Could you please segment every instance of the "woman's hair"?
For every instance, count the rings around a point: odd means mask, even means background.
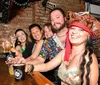
[[[52,28],[51,23],[46,23],[45,25],[44,23],[43,30],[44,32],[44,27],[47,26],[49,30],[53,31],[52,30]]]
[[[21,46],[21,42],[17,40],[19,39],[17,38],[15,42],[15,48],[17,46]]]
[[[51,27],[51,23],[46,23],[45,25],[44,23],[43,29],[46,25],[48,28],[49,29],[52,31]]]
[[[26,37],[26,41],[25,45],[26,47],[29,41],[28,40],[28,34],[22,29],[20,28],[16,30],[15,33],[15,34],[20,31],[23,31],[24,32]],[[17,37],[15,44],[15,48],[17,45],[21,45],[21,43],[18,39]]]
[[[85,70],[84,66],[86,65],[86,68],[87,73],[85,77],[86,79],[86,85],[90,85],[90,81],[89,77],[90,71],[90,66],[93,61],[92,56],[91,56],[93,53],[93,46],[91,40],[87,40],[86,48],[84,54],[82,56],[83,59],[80,65],[81,75],[81,85],[83,85],[84,80],[83,77],[85,74]],[[86,56],[88,52],[89,52],[88,56],[89,60],[87,63],[87,65],[86,62],[85,56]]]

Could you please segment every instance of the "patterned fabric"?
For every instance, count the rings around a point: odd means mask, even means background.
[[[58,75],[62,81],[61,85],[80,85],[80,80],[79,73],[80,73],[78,68],[74,67],[75,68],[68,69],[68,65],[66,65],[65,66],[64,61],[59,68],[58,73]]]
[[[56,54],[57,54],[63,49],[59,46],[60,45],[56,43],[53,37],[50,38],[46,40],[44,40],[41,51],[40,50],[39,56],[43,57],[45,59],[50,59],[50,60],[56,56]]]

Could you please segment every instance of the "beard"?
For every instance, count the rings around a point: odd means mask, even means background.
[[[60,31],[65,27],[66,27],[66,22],[64,22],[58,29],[53,26],[51,26],[53,32],[56,33]],[[60,24],[60,23],[59,22],[59,24]]]

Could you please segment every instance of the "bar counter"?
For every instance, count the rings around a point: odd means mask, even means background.
[[[54,84],[39,72],[33,72],[29,74],[26,74],[25,79],[24,81],[15,81],[14,76],[10,75],[9,76],[8,69],[8,68],[6,64],[5,63],[5,58],[0,58],[0,85],[54,85]]]

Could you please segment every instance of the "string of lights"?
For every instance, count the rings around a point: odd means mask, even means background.
[[[26,6],[28,4],[29,0],[14,0],[14,4],[15,4],[22,7],[22,6]]]

